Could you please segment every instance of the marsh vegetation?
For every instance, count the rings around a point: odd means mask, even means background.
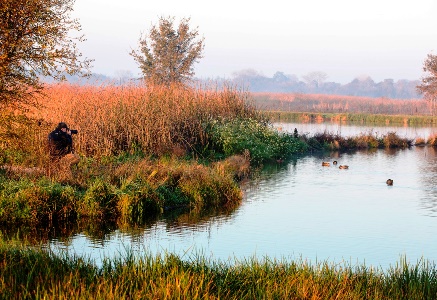
[[[68,233],[67,224],[92,224],[122,227],[140,225],[165,212],[182,209],[196,215],[212,209],[227,213],[237,208],[243,198],[239,182],[250,177],[259,166],[271,162],[285,162],[295,155],[328,150],[345,151],[353,149],[408,148],[415,144],[414,140],[399,137],[394,132],[379,136],[364,133],[354,137],[346,137],[326,132],[310,136],[296,131],[290,133],[278,131],[264,113],[256,108],[249,94],[231,88],[219,89],[199,89],[132,86],[87,86],[51,85],[47,90],[46,97],[39,98],[39,109],[20,110],[11,106],[2,111],[0,157],[0,224],[9,228],[16,226],[42,228],[61,225]],[[203,259],[186,261],[176,255],[163,258],[148,257],[143,261],[130,258],[113,262],[108,261],[101,269],[80,258],[61,257],[42,251],[19,248],[5,242],[3,249],[5,258],[15,254],[26,267],[44,266],[47,273],[28,273],[24,267],[19,271],[9,258],[2,261],[6,276],[11,276],[3,286],[14,296],[33,297],[39,293],[49,295],[53,291],[86,295],[117,297],[124,294],[157,296],[174,292],[183,297],[197,298],[201,296],[239,298],[248,295],[266,297],[299,295],[309,297],[325,294],[355,297],[366,295],[396,295],[402,291],[413,297],[427,295],[434,289],[434,268],[404,265],[396,269],[389,275],[364,268],[345,267],[340,269],[326,264],[313,266],[298,262],[248,261],[242,264],[236,262],[229,265]],[[67,172],[52,172],[46,147],[46,136],[61,119],[80,132],[74,138],[76,152],[82,157],[80,163]],[[161,286],[149,289],[130,287],[117,274],[143,274],[140,281],[144,284],[152,279],[143,278],[144,265],[157,270],[153,278],[176,283],[184,277],[188,285],[180,289]],[[412,281],[417,288],[407,291],[396,279],[400,272],[419,274]],[[58,283],[53,277],[61,271],[78,284],[66,285],[62,275]],[[32,284],[22,291],[17,289],[23,279]],[[258,279],[265,277],[266,272],[273,276],[262,285]],[[357,288],[375,279],[371,289]],[[332,281],[326,282],[324,273],[333,274]],[[356,285],[356,278],[362,278],[363,271],[366,275],[360,284]],[[290,285],[292,289],[282,289],[281,285]],[[109,283],[114,289],[103,289]],[[175,276],[167,278],[168,270]],[[333,289],[326,289],[328,283]]]

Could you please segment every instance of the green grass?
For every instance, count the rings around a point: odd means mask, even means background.
[[[342,120],[354,124],[392,125],[405,125],[416,126],[420,125],[425,126],[433,125],[437,124],[437,117],[433,116],[401,115],[388,115],[364,113],[328,113],[300,112],[278,111],[263,111],[263,115],[270,119],[273,122],[292,122],[313,121],[317,120],[324,121],[338,121]]]
[[[207,166],[193,161],[178,160],[170,158],[154,159],[135,157],[131,159],[117,159],[97,161],[84,159],[79,166],[73,168],[70,178],[61,182],[45,176],[40,177],[12,176],[4,171],[0,171],[0,225],[49,225],[62,222],[69,222],[84,218],[100,220],[118,220],[130,224],[142,224],[146,218],[158,215],[164,211],[183,207],[192,211],[201,211],[205,209],[233,210],[242,201],[242,195],[236,179],[248,174],[249,162],[242,156],[235,156]]]
[[[59,254],[2,240],[0,244],[0,295],[2,299],[176,299],[410,299],[435,299],[437,292],[437,270],[435,265],[423,260],[411,265],[404,257],[394,266],[386,270],[377,269],[360,265],[356,265],[321,262],[313,264],[300,260],[279,260],[250,258],[243,260],[214,261],[203,256],[181,257],[169,253],[154,256],[147,254],[136,258],[132,252],[113,260],[105,260],[101,266],[97,266],[87,259],[66,253]]]

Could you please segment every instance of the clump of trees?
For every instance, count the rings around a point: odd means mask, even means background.
[[[349,83],[343,84],[335,82],[327,81],[328,77],[326,73],[319,71],[311,72],[303,76],[301,81],[295,74],[288,74],[278,71],[271,77],[265,76],[254,70],[249,69],[235,72],[232,80],[234,84],[247,86],[247,89],[252,92],[300,93],[311,94],[340,95],[370,97],[383,97],[401,99],[408,99],[421,98],[416,88],[420,81],[418,80],[409,80],[403,79],[396,81],[392,79],[385,79],[380,82],[375,82],[370,76],[363,76],[355,78]]]
[[[67,74],[71,75],[75,74],[87,76],[92,61],[88,59],[81,59],[82,54],[77,50],[76,43],[84,41],[84,35],[70,36],[74,32],[81,32],[81,27],[77,19],[72,19],[70,15],[72,11],[75,0],[1,0],[0,6],[0,103],[14,101],[27,102],[34,94],[42,91],[44,87],[39,77],[46,76],[58,80],[63,80]]]
[[[153,25],[148,35],[140,37],[139,44],[139,49],[131,51],[131,54],[139,65],[145,80],[149,83],[163,85],[169,85],[173,83],[187,83],[194,75],[193,65],[201,58],[204,47],[204,38],[198,39],[199,32],[197,28],[191,30],[189,24],[190,18],[183,18],[175,29],[175,17],[160,17],[158,25]]]

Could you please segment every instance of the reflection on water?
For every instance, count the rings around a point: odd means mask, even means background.
[[[260,176],[244,186],[244,200],[241,206],[229,213],[210,214],[198,217],[188,213],[170,216],[153,221],[141,228],[120,228],[103,232],[101,237],[91,236],[86,231],[82,231],[65,240],[54,238],[49,245],[54,249],[63,249],[87,256],[99,263],[103,258],[121,255],[128,249],[138,253],[172,252],[186,257],[195,254],[201,254],[209,258],[224,260],[266,256],[291,259],[302,258],[313,262],[324,260],[335,262],[347,261],[353,264],[358,262],[385,268],[398,262],[401,255],[405,255],[413,264],[420,258],[437,260],[437,171],[437,149],[430,147],[414,147],[406,150],[378,150],[341,153],[336,152],[298,157],[288,163],[269,166],[263,169]],[[321,161],[334,161],[349,165],[349,169],[341,170],[336,166],[322,167]],[[394,179],[394,186],[385,185],[388,178]],[[290,124],[291,132],[296,124]]]

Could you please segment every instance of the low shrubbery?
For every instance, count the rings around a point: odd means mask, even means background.
[[[317,133],[312,136],[304,135],[300,138],[309,145],[310,149],[321,150],[338,150],[342,151],[359,149],[392,148],[404,149],[413,146],[414,140],[400,137],[394,132],[389,132],[386,134],[379,136],[369,133],[362,133],[354,137],[343,137],[337,134],[332,134],[328,132],[324,132],[320,133]]]
[[[286,159],[295,154],[307,151],[307,145],[300,139],[289,133],[281,133],[267,124],[254,119],[248,119],[236,119],[223,123],[217,123],[212,126],[211,130],[212,142],[214,146],[212,148],[222,153],[226,156],[237,154],[244,154],[246,151],[250,156],[251,161],[258,163],[273,160],[281,160]]]

